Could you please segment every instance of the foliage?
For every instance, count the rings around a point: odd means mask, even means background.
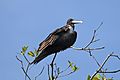
[[[35,57],[34,53],[31,51],[29,51],[28,54],[29,56],[34,57]]]
[[[80,69],[76,66],[76,64],[68,60],[68,65],[66,69],[62,70],[61,70],[60,66],[58,66],[55,62],[54,64],[54,59],[56,55],[55,55],[52,62],[50,62],[52,63],[48,65],[48,72],[49,80],[56,80],[61,77],[67,76],[71,74],[72,74],[78,70]],[[115,57],[120,60],[120,57],[119,56],[112,53],[110,54],[109,54],[101,65],[99,63],[96,58],[92,55],[91,55],[96,62],[98,64],[99,68],[92,76],[90,75],[87,76],[87,80],[113,80],[113,78],[107,78],[105,75],[105,73],[115,73],[120,71],[120,70],[109,71],[105,71],[103,68],[103,67],[106,63],[110,57]],[[27,78],[30,80],[32,80],[28,74],[28,71],[31,64],[29,60],[28,60],[26,56],[29,56],[33,58],[37,56],[38,56],[38,54],[36,50],[36,49],[32,51],[26,51],[28,50],[28,46],[23,46],[21,51],[21,55],[24,57],[28,64],[26,70],[25,67],[23,65],[23,61],[21,60],[16,56],[17,60],[20,61],[20,62],[22,66],[23,67],[21,67],[25,75],[25,80],[27,80]],[[38,78],[36,77],[39,77],[42,73],[44,69],[44,66],[43,68],[40,73],[41,74],[38,74],[35,78],[35,80]],[[68,73],[63,75],[63,73],[64,73],[66,72]],[[51,69],[51,70],[49,69],[50,67]]]
[[[93,79],[94,80],[113,80],[113,78],[106,78],[106,76],[104,75],[102,75],[98,73]],[[88,74],[87,80],[91,80],[91,76],[89,75]]]
[[[78,70],[79,69],[76,65],[75,66],[73,62],[68,61],[69,65],[74,72]]]
[[[120,57],[116,54],[113,53],[113,52],[108,55],[105,59],[101,65],[98,60],[97,61],[96,57],[91,53],[96,50],[100,50],[104,49],[104,47],[92,48],[89,46],[92,44],[100,40],[101,39],[96,39],[96,33],[100,27],[103,23],[101,23],[98,27],[98,28],[94,30],[93,35],[90,41],[86,46],[82,48],[78,48],[71,46],[71,48],[75,50],[88,52],[93,59],[94,59],[96,64],[97,64],[99,68],[96,70],[95,71],[92,76],[90,75],[87,76],[87,80],[113,80],[113,78],[108,78],[105,76],[107,72],[108,73],[112,73],[110,74],[120,72],[120,69],[111,71],[107,71],[107,67],[106,69],[103,68],[104,66],[108,61],[111,57],[114,57],[120,61]],[[47,73],[48,75],[49,80],[57,80],[57,79],[62,77],[69,76],[71,74],[72,74],[78,70],[80,69],[76,66],[76,64],[72,62],[69,59],[68,62],[69,65],[63,70],[61,70],[61,67],[56,64],[58,63],[55,63],[55,59],[57,55],[57,53],[56,53],[53,58],[52,62],[46,66],[48,66],[47,70],[48,69]],[[20,53],[22,56],[26,61],[27,62],[23,62],[23,60],[22,60],[17,56],[16,55],[16,59],[20,62],[22,71],[24,72],[25,76],[25,80],[32,80],[31,77],[28,72],[31,69],[29,69],[32,64],[31,63],[26,56],[29,56],[33,58],[34,61],[34,58],[38,56],[38,53],[36,49],[32,51],[26,51],[28,50],[28,46],[23,46],[21,51]],[[37,80],[38,77],[41,76],[42,72],[43,73],[45,67],[44,65],[40,73],[36,76],[35,75],[35,80]],[[68,74],[64,74],[64,75],[62,74],[66,72]],[[28,66],[25,66],[26,65]]]
[[[23,46],[22,49],[21,53],[23,56],[28,48],[28,46]]]

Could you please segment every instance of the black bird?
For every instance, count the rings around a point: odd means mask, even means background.
[[[75,31],[74,30],[75,26],[74,24],[82,23],[82,21],[77,21],[73,19],[68,19],[66,25],[62,27],[57,29],[48,36],[44,41],[39,44],[39,47],[37,51],[39,54],[31,64],[33,63],[36,64],[49,55],[51,55],[51,54],[59,52],[64,50],[68,48],[74,44],[76,40],[77,36],[77,32]]]

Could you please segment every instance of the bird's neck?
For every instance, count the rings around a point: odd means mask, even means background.
[[[71,34],[74,30],[74,26],[68,25],[69,31]]]

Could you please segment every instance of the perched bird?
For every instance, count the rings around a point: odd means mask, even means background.
[[[55,53],[62,51],[68,48],[74,44],[76,40],[77,36],[77,32],[75,31],[74,30],[75,26],[74,24],[82,23],[82,21],[77,21],[73,19],[68,19],[66,25],[62,27],[57,29],[53,32],[49,34],[49,35],[44,41],[39,44],[39,47],[37,51],[39,53],[38,55],[32,63],[36,64],[42,60],[43,59],[47,57],[47,56],[52,54]]]

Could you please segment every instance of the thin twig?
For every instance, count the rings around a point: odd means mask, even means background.
[[[22,60],[20,60],[16,55],[16,59],[21,63],[21,68],[23,71],[25,75],[26,76],[27,76],[29,80],[31,80],[31,79],[28,74],[27,74],[25,69],[24,68]],[[24,79],[26,80],[26,78]]]
[[[112,71],[99,71],[99,73],[115,73],[120,72],[120,70],[116,70]]]
[[[55,76],[54,75],[55,79],[56,80],[59,75],[59,68],[55,62],[54,66],[55,64],[55,72],[54,70]]]
[[[100,50],[105,48],[106,47],[93,48],[89,48],[90,45],[95,42],[99,41],[101,39],[95,39],[96,35],[96,33],[102,25],[103,23],[102,21],[101,23],[98,27],[98,28],[94,30],[93,35],[89,43],[83,48],[77,48],[72,46],[70,47],[76,50],[81,50],[85,51],[90,52],[94,50]]]
[[[70,75],[76,71],[72,71],[64,75],[59,76],[58,78],[63,77]]]
[[[91,40],[84,48],[86,48],[90,46],[94,41],[96,33],[96,31],[95,29]],[[95,41],[96,43],[96,40]],[[97,41],[98,41],[98,40],[97,39]]]
[[[60,74],[61,74],[65,72],[70,68],[70,65],[67,68],[59,72],[57,72],[57,75],[55,76],[55,80],[58,78],[60,78]],[[63,75],[61,77],[66,75]],[[66,74],[67,75],[70,73]],[[57,69],[58,69],[58,68]],[[71,73],[71,72],[70,72]]]
[[[97,39],[95,39],[96,35],[96,33],[102,25],[103,23],[102,21],[101,23],[98,27],[98,28],[94,30],[93,35],[90,42],[83,48],[88,48],[91,44],[100,40],[100,39],[95,40]]]
[[[61,73],[65,72],[66,71],[70,68],[70,64],[67,68],[60,72]]]
[[[96,30],[97,32],[99,29],[103,24],[103,23],[102,21]]]
[[[92,75],[91,80],[94,78],[97,73],[99,73],[100,70],[101,72],[101,70],[105,64],[112,55],[114,53],[110,53],[112,54],[109,54],[105,60],[104,60],[102,64],[94,74]]]
[[[49,64],[48,66],[48,74],[49,80],[51,80],[50,73]]]
[[[112,56],[115,57],[120,60],[120,57],[117,55],[114,54],[110,56]]]
[[[73,48],[75,50],[80,50],[87,51],[92,50],[90,51],[96,50],[100,50],[105,48],[105,47],[93,48],[79,48],[72,46],[70,47]]]
[[[28,73],[29,68],[31,64],[25,55],[24,53],[23,56],[28,64],[27,65],[27,69],[26,67],[25,73]],[[27,80],[27,75],[25,75],[25,80]]]
[[[41,75],[44,70],[45,66],[44,68],[44,65],[40,73],[36,76],[35,75],[35,80],[37,80],[37,78]]]
[[[92,57],[95,61],[100,68],[100,65],[96,58],[92,55],[91,54]]]
[[[24,53],[23,56],[27,62],[29,65],[30,63],[26,56],[25,55]]]
[[[30,66],[29,62],[28,64],[25,72],[28,73],[28,71]],[[26,80],[27,76],[25,74],[25,80]]]

